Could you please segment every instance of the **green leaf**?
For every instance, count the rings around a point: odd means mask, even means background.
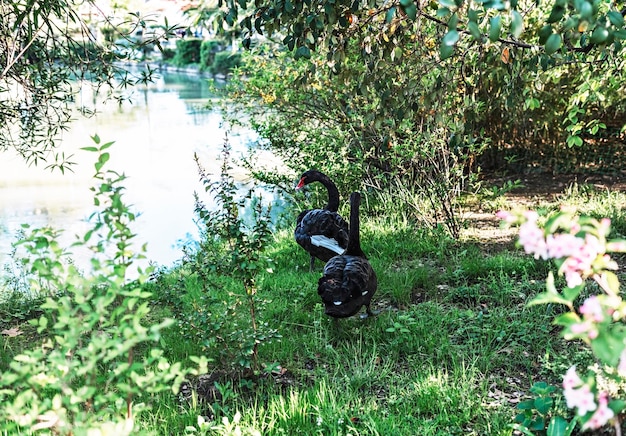
[[[452,9],[457,7],[455,1],[453,0],[439,0],[439,4],[443,7],[449,8]]]
[[[545,420],[543,417],[539,416],[534,419],[531,423],[529,427],[529,429],[536,431],[543,431],[545,428]]]
[[[413,20],[415,20],[417,16],[417,8],[415,4],[413,3],[405,7],[403,7],[404,12]]]
[[[549,393],[554,392],[555,388],[554,387],[549,385],[544,381],[538,381],[533,384],[530,389],[530,392],[535,394],[538,396],[544,396]]]
[[[563,417],[557,416],[551,418],[548,426],[546,436],[564,436],[566,433],[567,421]]]
[[[591,19],[593,15],[593,7],[591,3],[584,0],[581,4],[580,13],[581,17],[587,19]]]
[[[577,146],[579,147],[583,145],[583,141],[581,137],[577,135],[571,135],[567,138],[566,142],[569,147]]]
[[[591,347],[595,356],[604,363],[613,366],[617,364],[620,355],[624,347],[624,343],[620,335],[616,335],[609,331],[601,331],[597,338],[591,341]]]
[[[619,295],[620,283],[618,278],[616,274],[610,271],[605,271],[603,274],[606,279],[610,291],[612,291],[615,295]]]
[[[44,237],[37,237],[35,243],[35,247],[36,249],[40,249],[47,248],[49,245],[48,239]]]
[[[403,51],[401,47],[397,46],[398,47],[395,47],[391,54],[391,57],[394,61],[399,59],[402,57]]]
[[[448,8],[442,7],[437,10],[436,15],[438,18],[442,18],[446,17],[451,14],[451,12]]]
[[[110,159],[110,154],[107,152],[100,154],[98,161],[99,162],[103,165]]]
[[[551,270],[546,280],[546,284],[547,292],[541,293],[535,296],[528,304],[528,306],[553,303],[566,305],[569,307],[572,302],[564,298],[558,293],[554,284],[554,276]]]
[[[560,21],[563,17],[565,12],[565,7],[558,4],[555,4],[547,20],[545,21],[548,23],[552,23]]]
[[[501,28],[501,16],[497,16],[492,18],[491,17],[490,24],[489,33],[489,37],[490,41],[494,42],[498,40],[500,38]]]
[[[551,25],[545,25],[538,31],[539,39],[539,43],[544,45],[548,38],[552,35],[553,31],[553,29]]]
[[[441,59],[446,59],[450,57],[454,52],[454,47],[452,46],[446,45],[443,40],[440,46],[440,55]]]
[[[568,301],[572,302],[576,300],[585,287],[584,283],[582,284],[577,286],[573,288],[567,287],[564,288],[561,293],[564,298]]]
[[[610,21],[614,26],[619,27],[623,27],[625,23],[624,16],[623,18],[622,14],[616,11],[609,11],[607,15]]]
[[[521,402],[517,404],[516,408],[522,410],[533,410],[534,408],[534,400],[530,399],[532,400],[528,400],[522,401]]]
[[[475,40],[479,40],[483,37],[478,26],[476,22],[470,21],[467,26],[470,33]]]
[[[295,59],[303,58],[308,59],[312,58],[311,57],[311,52],[309,48],[305,46],[301,46],[296,50],[295,55]]]
[[[609,408],[617,415],[623,412],[626,408],[626,401],[619,399],[614,399],[616,400],[611,400],[608,405]]]
[[[230,26],[234,26],[235,22],[235,19],[233,14],[232,11],[225,15],[224,19],[227,23]]]
[[[599,44],[604,43],[607,39],[609,35],[608,31],[605,27],[601,26],[597,26],[592,33],[590,40],[591,44]]]
[[[546,54],[550,55],[556,52],[561,47],[562,43],[562,38],[560,34],[553,34],[548,37],[548,38],[545,45],[545,50]]]
[[[454,46],[459,39],[459,34],[457,30],[451,30],[443,37],[442,44],[448,46]]]
[[[543,415],[547,415],[551,408],[553,404],[553,402],[552,398],[548,397],[539,397],[534,400],[534,407],[535,407],[537,411]]]
[[[115,142],[113,141],[103,144],[99,149],[100,151],[104,150],[112,146]]]
[[[448,29],[451,30],[456,30],[458,25],[459,19],[457,14],[455,13],[453,14],[452,14],[448,22]]]
[[[521,15],[518,11],[514,10],[511,13],[511,33],[515,36],[513,37],[518,38],[521,34],[522,33],[524,28],[523,19]]]
[[[571,326],[572,324],[576,324],[582,321],[580,318],[575,312],[567,312],[560,315],[555,318],[553,322],[555,325],[559,325],[565,327]]]
[[[626,40],[626,29],[618,29],[620,30],[616,30],[613,32],[613,36],[617,39],[619,39]]]

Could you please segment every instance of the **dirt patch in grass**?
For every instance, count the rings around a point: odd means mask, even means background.
[[[506,195],[511,201],[531,205],[536,204],[541,201],[554,201],[558,195],[571,186],[575,184],[582,185],[591,185],[600,190],[605,189],[622,191],[626,191],[626,172],[622,174],[603,175],[599,174],[560,174],[556,175],[548,174],[539,174],[511,176],[502,177],[490,176],[486,178],[486,184],[491,185],[502,186],[505,182],[518,180],[523,184]]]
[[[575,185],[589,185],[598,190],[606,190],[626,192],[626,173],[623,174],[602,175],[596,174],[587,175],[581,174],[539,174],[511,176],[488,176],[483,182],[485,186],[502,186],[509,181],[514,182],[519,180],[521,185],[505,194],[508,204],[529,208],[536,207],[542,203],[558,201],[559,196]],[[515,228],[501,228],[499,219],[494,211],[484,211],[479,207],[463,211],[463,219],[466,223],[465,229],[461,233],[461,239],[467,241],[477,241],[486,253],[490,253],[513,248],[517,232]]]

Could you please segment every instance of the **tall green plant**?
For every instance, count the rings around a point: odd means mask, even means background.
[[[197,318],[204,329],[205,340],[209,347],[219,347],[230,355],[226,357],[232,359],[239,365],[255,371],[259,369],[258,348],[260,343],[278,337],[276,330],[270,327],[268,323],[260,320],[259,311],[266,302],[257,294],[259,272],[264,271],[271,271],[270,262],[264,251],[272,239],[270,212],[270,208],[263,206],[260,197],[255,197],[252,189],[244,197],[238,198],[239,189],[231,173],[230,146],[226,138],[222,150],[221,178],[216,182],[206,172],[196,156],[200,179],[206,191],[211,193],[216,205],[214,209],[206,206],[196,193],[196,210],[201,228],[202,239],[197,250],[188,260],[188,265],[202,278],[206,295],[212,293],[211,287],[218,277],[229,277],[242,287],[243,295],[231,294],[223,309],[228,314],[236,321],[229,323],[224,319],[215,319],[210,316]],[[244,212],[247,207],[251,207],[252,215],[250,219],[246,219]],[[235,355],[229,354],[228,349],[238,350]],[[246,307],[247,315],[243,311],[242,307]],[[245,305],[239,300],[243,297]]]
[[[144,247],[135,252],[133,225],[137,216],[126,204],[123,196],[125,175],[104,168],[109,158],[108,150],[112,142],[102,144],[96,135],[93,140],[96,145],[84,148],[98,155],[95,167],[94,203],[97,210],[90,218],[91,227],[72,244],[73,248],[89,249],[91,258],[91,272],[83,276],[73,263],[67,263],[71,252],[58,242],[59,231],[50,228],[32,229],[18,244],[26,250],[27,257],[22,260],[32,275],[31,288],[47,296],[41,318],[32,321],[42,339],[31,348],[16,356],[0,377],[0,430],[12,434],[21,431],[47,430],[54,434],[80,434],[98,432],[121,435],[133,433],[136,414],[149,408],[149,397],[159,392],[176,391],[185,374],[181,364],[168,362],[158,344],[162,331],[173,323],[168,318],[155,324],[146,323],[151,295],[141,287],[151,270],[141,268],[136,262],[144,257]],[[130,279],[131,268],[135,268],[137,277]]]

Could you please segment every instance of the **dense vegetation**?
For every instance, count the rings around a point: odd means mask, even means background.
[[[226,143],[221,178],[214,182],[199,168],[200,177],[218,205],[216,210],[197,202],[201,238],[173,268],[135,270],[143,248],[133,246],[135,211],[124,203],[124,177],[107,168],[110,142],[87,147],[95,156],[93,226],[70,247],[58,246],[56,229],[27,229],[17,248],[23,253],[22,267],[4,274],[1,284],[0,430],[5,434],[84,434],[89,430],[122,434],[476,434],[570,434],[582,418],[565,405],[559,385],[566,370],[575,364],[582,369],[594,365],[600,374],[617,363],[624,336],[620,317],[613,331],[619,343],[589,349],[584,339],[566,345],[552,321],[570,314],[558,304],[528,305],[544,289],[549,264],[526,256],[513,246],[511,232],[497,242],[474,235],[465,211],[493,213],[513,206],[506,197],[520,182],[489,185],[482,176],[493,168],[511,173],[620,171],[624,128],[624,5],[588,0],[549,3],[440,1],[427,3],[401,2],[254,2],[198,3],[196,22],[218,26],[230,42],[242,32],[247,51],[230,84],[225,116],[232,122],[248,122],[261,134],[258,149],[268,149],[283,160],[279,168],[260,168],[253,152],[245,162],[256,179],[279,189],[290,205],[281,221],[270,223],[270,210],[253,193],[238,199]],[[15,148],[30,162],[50,158],[57,134],[66,124],[73,93],[69,78],[90,75],[96,85],[128,86],[133,82],[115,75],[113,60],[125,59],[129,52],[115,50],[115,35],[127,40],[136,28],[107,20],[107,43],[96,42],[71,3],[47,1],[3,3],[0,7],[1,91],[10,96],[0,106],[2,148]],[[323,203],[322,192],[313,186],[303,198],[291,192],[293,177],[313,166],[337,180],[343,199],[356,189],[364,193],[362,242],[381,284],[374,300],[382,314],[369,320],[345,319],[335,326],[323,314],[316,288],[319,272],[307,273],[308,257],[292,240],[292,225],[299,210]],[[616,235],[624,235],[623,193],[573,184],[551,201],[538,197],[533,204],[544,216],[566,203],[597,218],[610,216]],[[176,47],[175,63],[210,62],[213,44],[190,39]],[[91,250],[93,272],[79,272],[69,259],[75,246]],[[592,284],[563,295],[580,301],[600,290]],[[606,383],[613,397],[624,398],[623,385]],[[67,168],[66,156],[52,157],[54,167]],[[163,36],[177,29],[164,23]]]
[[[139,280],[126,279],[141,249],[132,246],[133,233],[128,230],[135,214],[123,202],[122,178],[105,169],[108,145],[96,142],[96,195],[104,210],[94,217],[93,228],[76,241],[93,249],[95,274],[84,276],[62,260],[72,249],[59,247],[51,230],[37,231],[23,240],[29,250],[22,273],[5,277],[1,320],[3,332],[2,384],[4,432],[27,435],[29,428],[70,434],[88,428],[115,429],[116,434],[233,434],[238,429],[245,434],[425,434],[511,434],[512,427],[543,430],[552,417],[572,418],[558,389],[563,373],[573,362],[584,368],[595,361],[583,344],[568,347],[551,323],[560,306],[527,306],[545,287],[546,263],[525,255],[513,246],[510,233],[491,240],[476,235],[472,222],[457,241],[440,229],[417,228],[399,216],[364,216],[363,245],[381,281],[374,302],[381,315],[364,321],[357,317],[341,321],[337,327],[324,314],[315,288],[320,271],[308,272],[308,255],[294,243],[290,228],[270,230],[266,208],[260,203],[237,198],[225,143],[222,179],[214,183],[199,172],[220,207],[215,210],[196,205],[204,236],[200,247],[189,247],[180,267],[153,272],[141,270]],[[573,183],[552,202],[540,197],[532,200],[545,214],[567,203],[593,215],[611,217],[617,230],[626,228],[623,210],[624,195]],[[465,207],[492,215],[497,209],[514,207],[501,192],[464,198]],[[25,289],[46,302],[24,301]],[[242,210],[250,205],[256,210],[248,220]]]

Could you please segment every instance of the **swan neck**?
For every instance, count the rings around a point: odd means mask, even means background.
[[[337,212],[339,207],[339,193],[338,189],[334,183],[328,179],[319,181],[326,187],[328,194],[328,203],[326,209],[332,212]]]
[[[351,197],[350,201],[349,230],[349,240],[348,245],[346,250],[346,254],[363,256],[363,254],[360,245],[360,224],[359,213],[360,199],[356,199]]]

